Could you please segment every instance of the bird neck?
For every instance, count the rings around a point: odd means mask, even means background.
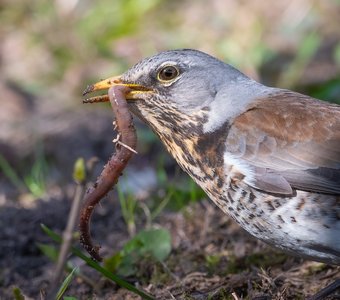
[[[212,183],[222,188],[221,178],[225,177],[224,166],[224,161],[225,143],[229,129],[229,124],[227,121],[217,129],[207,133],[203,130],[205,124],[208,120],[209,108],[204,108],[190,114],[167,107],[161,107],[159,103],[154,104],[150,108],[148,103],[141,102],[136,105],[131,106],[133,112],[140,118],[147,123],[158,136],[168,151],[173,157],[184,171],[188,173],[203,189],[208,192]]]
[[[218,129],[209,133],[203,133],[203,126],[206,121],[206,111],[203,110],[195,114],[187,115],[182,113],[175,117],[171,115],[171,121],[167,122],[163,119],[162,124],[150,123],[151,128],[159,137],[168,151],[173,157],[184,171],[186,172],[207,192],[214,186],[221,188],[223,184],[220,180],[225,176],[224,163],[225,142],[229,129],[229,125],[227,122]],[[180,123],[173,123],[174,118],[181,118]]]

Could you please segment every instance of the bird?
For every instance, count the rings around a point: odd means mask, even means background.
[[[188,173],[222,211],[232,217],[238,224],[252,235],[268,244],[294,255],[329,264],[340,265],[340,105],[328,103],[290,90],[266,86],[250,78],[234,67],[206,53],[191,49],[180,49],[164,51],[142,60],[121,75],[108,78],[90,86],[84,91],[84,95],[99,90],[104,90],[114,85],[124,85],[129,87],[126,97],[131,112],[148,124],[183,170]],[[107,94],[84,100],[88,102],[108,101]]]

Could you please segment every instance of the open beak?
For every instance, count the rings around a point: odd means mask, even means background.
[[[84,96],[95,91],[106,90],[115,85],[126,86],[130,88],[130,91],[125,95],[127,100],[134,100],[141,99],[140,94],[143,93],[147,93],[154,92],[153,90],[138,84],[133,84],[123,83],[120,76],[114,76],[91,85],[88,85],[83,93],[83,97]],[[83,103],[87,103],[108,102],[110,97],[106,94],[106,95],[95,96],[83,100]]]

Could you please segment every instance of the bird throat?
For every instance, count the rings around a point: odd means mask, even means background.
[[[203,109],[190,115],[168,107],[155,107],[153,103],[152,110],[145,104],[140,103],[132,108],[132,111],[140,118],[150,126],[152,130],[156,133],[168,151],[184,171],[190,175],[194,180],[208,195],[212,195],[212,189],[219,189],[222,191],[225,175],[224,157],[225,147],[225,143],[229,130],[229,124],[225,123],[219,128],[212,132],[206,133],[203,132],[203,126],[208,120],[208,109]]]

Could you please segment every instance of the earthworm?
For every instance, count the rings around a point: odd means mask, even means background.
[[[84,203],[80,213],[80,221],[79,225],[80,235],[80,241],[84,248],[91,256],[95,260],[102,261],[102,258],[99,253],[100,246],[94,246],[92,240],[90,230],[90,220],[95,207],[100,201],[111,189],[118,181],[119,176],[121,175],[129,160],[134,154],[132,150],[136,149],[137,139],[136,131],[133,122],[132,116],[128,108],[128,105],[125,96],[129,89],[128,87],[116,85],[110,88],[108,92],[109,99],[112,107],[113,112],[116,117],[116,123],[120,138],[119,143],[116,143],[116,151],[107,162],[93,187],[89,189],[84,197]]]

